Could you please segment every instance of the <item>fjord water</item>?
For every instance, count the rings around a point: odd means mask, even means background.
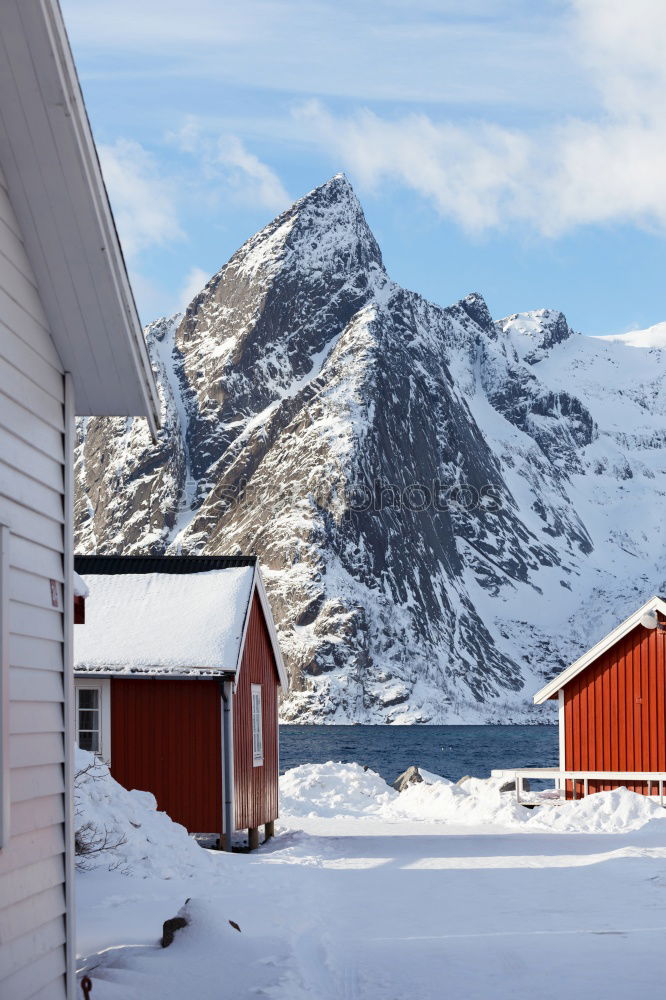
[[[327,761],[354,762],[369,766],[390,783],[409,766],[414,764],[455,781],[467,774],[479,777],[488,777],[492,769],[505,767],[554,766],[558,764],[558,728],[554,726],[474,726],[452,725],[448,726],[280,725],[280,762],[281,772],[304,763],[323,763]]]
[[[280,725],[280,769],[281,773],[300,764],[322,764],[329,760],[367,765],[390,783],[412,763],[455,781],[466,773],[478,778],[487,778],[494,767],[554,767],[558,761],[558,726],[304,726]]]

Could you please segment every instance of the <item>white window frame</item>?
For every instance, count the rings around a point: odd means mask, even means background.
[[[262,698],[262,686],[259,684],[251,684],[251,691],[252,740],[253,760],[253,766],[262,766],[264,762],[263,743],[263,721]]]
[[[10,531],[8,527],[0,524],[0,849],[8,845],[10,837],[10,794],[9,713],[9,611],[10,607],[9,584],[9,557]]]
[[[111,735],[110,678],[96,678],[76,677],[75,682],[75,738],[78,746],[79,720],[79,694],[81,690],[97,690],[99,694],[100,749],[97,755],[110,764],[111,760]]]

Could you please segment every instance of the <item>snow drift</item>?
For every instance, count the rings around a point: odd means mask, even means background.
[[[655,801],[645,796],[634,793],[622,786],[611,791],[595,793],[581,800],[568,802],[560,806],[547,804],[535,811],[530,821],[532,827],[562,833],[621,833],[630,832],[641,828],[653,820],[663,820],[666,816],[666,811]]]
[[[375,772],[354,763],[337,763],[330,761],[324,764],[305,764],[287,771],[280,780],[281,814],[287,823],[299,817],[358,818],[388,822],[404,821],[480,827],[495,827],[533,832],[620,834],[640,829],[650,821],[666,819],[666,811],[655,801],[621,787],[612,791],[593,794],[582,800],[559,803],[545,797],[533,811],[517,803],[513,792],[500,792],[505,779],[491,778],[485,779],[471,778],[457,786],[443,777],[420,771],[425,780],[398,793]]]
[[[387,819],[417,820],[427,822],[439,822],[478,826],[485,825],[512,826],[526,822],[527,810],[517,804],[513,795],[498,791],[502,782],[495,779],[470,779],[461,785],[439,782],[430,784],[426,781],[412,785],[399,795],[385,812]]]
[[[387,807],[399,795],[377,773],[356,763],[337,763],[330,761],[323,764],[305,764],[288,770],[280,779],[280,802],[281,814],[287,814],[291,817],[348,817],[379,816],[383,808]]]
[[[93,754],[77,748],[75,763],[75,834],[98,846],[106,841],[108,848],[82,857],[85,868],[117,868],[135,876],[169,878],[199,872],[211,863],[208,855],[180,824],[174,823],[166,813],[157,811],[155,798],[150,792],[135,790],[128,791],[111,776],[108,766]]]

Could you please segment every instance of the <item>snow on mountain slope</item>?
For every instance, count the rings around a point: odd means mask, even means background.
[[[621,343],[629,346],[645,348],[662,348],[666,347],[666,322],[662,322],[643,330],[637,330],[622,334],[608,335],[602,336],[596,339],[612,342]]]
[[[76,516],[79,550],[107,552],[256,552],[261,558],[293,685],[282,716],[297,721],[429,722],[537,720],[545,716],[529,705],[535,688],[664,584],[664,553],[656,519],[663,502],[666,459],[666,394],[662,387],[663,352],[574,334],[561,312],[543,309],[493,322],[483,298],[475,293],[446,309],[392,283],[351,186],[341,174],[299,201],[240,248],[179,317],[151,324],[146,333],[162,395],[164,429],[155,448],[140,420],[90,418],[80,425]]]

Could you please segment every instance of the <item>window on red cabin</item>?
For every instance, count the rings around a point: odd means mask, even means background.
[[[261,685],[253,684],[251,688],[252,714],[253,761],[254,766],[262,766],[264,761],[263,754],[263,737],[262,714],[262,696]]]

